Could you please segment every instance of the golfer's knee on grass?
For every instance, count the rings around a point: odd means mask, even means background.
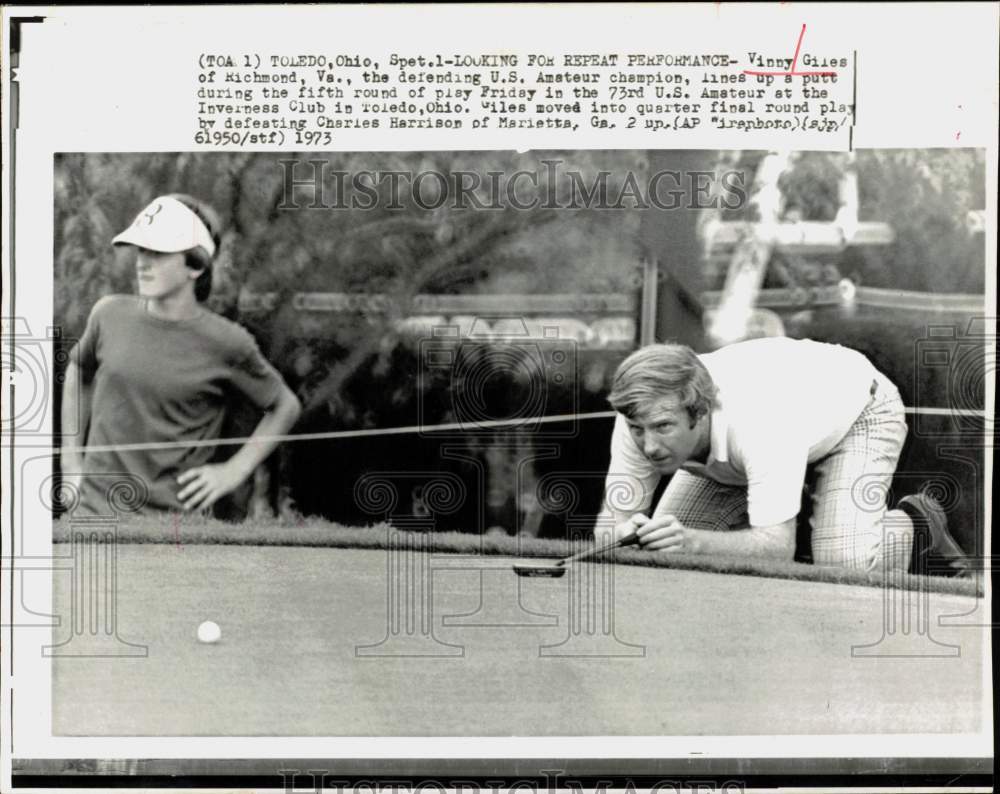
[[[813,543],[813,559],[814,565],[866,570],[874,568],[878,561],[879,537],[872,533],[846,538],[835,544],[821,544]]]
[[[886,511],[880,521],[863,526],[813,527],[812,554],[814,564],[866,570],[904,570],[908,568],[913,539],[913,526],[908,516],[900,510]]]

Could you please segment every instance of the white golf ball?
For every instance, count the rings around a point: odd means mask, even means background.
[[[221,637],[221,629],[214,621],[205,621],[200,624],[197,631],[197,637],[200,642],[205,643],[216,643]]]

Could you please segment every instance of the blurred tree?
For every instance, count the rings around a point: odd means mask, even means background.
[[[978,149],[923,149],[919,150],[865,150],[858,153],[860,208],[861,218],[887,222],[895,229],[896,241],[884,250],[866,250],[862,266],[874,271],[868,285],[941,293],[982,293],[985,288],[985,251],[983,235],[973,233],[968,224],[968,211],[985,209],[985,151]]]
[[[892,245],[851,248],[836,257],[815,257],[796,261],[777,253],[765,286],[785,286],[789,278],[798,285],[815,282],[812,271],[824,265],[835,265],[839,272],[866,286],[944,293],[982,293],[985,287],[985,252],[983,236],[975,232],[968,220],[970,211],[985,208],[985,151],[970,149],[915,149],[911,150],[858,150],[856,161],[859,197],[859,220],[887,222],[896,234]],[[849,158],[840,152],[797,152],[793,166],[778,180],[784,200],[784,220],[834,221],[840,205],[838,185]],[[763,152],[749,151],[736,153],[720,152],[720,168],[742,170],[746,184],[751,186]],[[726,272],[723,261],[706,260],[705,282],[710,288],[720,289]],[[745,208],[708,213],[724,221],[750,220]]]

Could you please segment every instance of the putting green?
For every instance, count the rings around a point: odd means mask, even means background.
[[[977,602],[961,595],[908,593],[930,617],[930,633],[896,623],[884,637],[886,600],[903,594],[875,588],[600,563],[576,565],[563,579],[519,579],[510,571],[511,558],[330,548],[124,543],[117,548],[117,637],[146,647],[146,657],[115,656],[137,651],[108,635],[106,615],[98,620],[73,599],[70,574],[54,575],[57,613],[75,617],[53,633],[61,655],[53,660],[53,731],[58,735],[493,735],[691,735],[978,732],[982,727],[982,634],[974,628],[937,626],[937,616],[969,613]],[[197,626],[210,619],[222,626],[222,641],[209,646],[196,641]],[[892,600],[887,614],[918,616]]]

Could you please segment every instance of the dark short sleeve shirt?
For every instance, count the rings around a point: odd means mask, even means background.
[[[277,401],[284,381],[263,356],[247,330],[207,310],[190,321],[167,321],[147,313],[144,300],[134,296],[109,296],[98,301],[91,313],[84,333],[71,355],[81,370],[82,379],[93,387],[87,448],[143,444],[150,448],[86,451],[78,510],[87,514],[116,515],[115,499],[124,496],[154,509],[181,510],[176,479],[182,471],[207,463],[214,456],[214,446],[191,446],[189,442],[218,439],[227,407],[235,400],[248,400],[263,411]],[[130,496],[130,489],[139,489],[139,497]]]

